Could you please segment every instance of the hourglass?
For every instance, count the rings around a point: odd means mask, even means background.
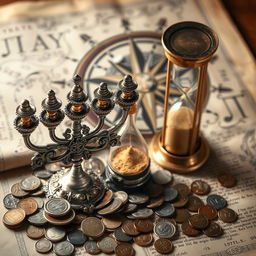
[[[207,65],[216,50],[218,46],[218,38],[215,32],[205,25],[195,22],[181,22],[171,26],[163,33],[162,42],[165,54],[168,60],[167,65],[163,128],[161,132],[155,135],[150,146],[151,157],[160,165],[165,168],[178,173],[185,173],[193,171],[197,169],[205,163],[209,155],[209,147],[205,139],[200,132],[200,123],[203,110],[209,92],[206,81],[207,73]],[[182,95],[177,99],[177,92]]]

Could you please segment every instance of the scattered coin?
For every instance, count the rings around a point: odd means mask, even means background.
[[[45,191],[42,186],[40,187],[38,187],[40,188],[36,190],[32,193],[30,193],[31,196],[36,197],[43,196],[45,193]]]
[[[133,238],[131,236],[127,235],[122,231],[121,227],[120,227],[114,230],[114,236],[117,241],[124,242],[130,242]]]
[[[237,182],[236,178],[234,178],[236,177],[228,173],[224,173],[224,174],[219,175],[217,178],[219,182],[223,187],[230,188],[235,186]]]
[[[152,177],[154,182],[157,184],[163,185],[166,184],[170,183],[172,180],[172,173],[170,171],[164,170],[156,170],[156,171],[152,173]]]
[[[84,219],[81,224],[81,229],[85,235],[95,238],[97,238],[103,235],[105,230],[105,227],[99,218],[95,217],[89,217],[85,219]]]
[[[208,205],[214,206],[213,207],[217,210],[219,210],[225,207],[226,207],[227,203],[227,202],[222,196],[215,194],[211,194],[213,195],[209,195],[206,200]]]
[[[148,233],[152,231],[154,226],[153,221],[149,219],[137,219],[134,224],[137,231],[144,233]]]
[[[174,225],[170,222],[159,222],[155,224],[154,228],[154,232],[158,237],[163,238],[171,238],[175,235],[176,231],[176,226]]]
[[[124,208],[123,211],[123,213],[131,213],[135,211],[136,211],[136,210],[138,207],[138,205],[130,203],[127,203]]]
[[[168,254],[172,252],[174,248],[174,247],[171,241],[167,239],[163,238],[161,238],[157,239],[154,243],[154,247],[157,252],[161,254]]]
[[[144,208],[140,208],[142,209],[138,209],[135,213],[134,211],[131,215],[135,217],[135,219],[145,219],[151,217],[154,213],[152,209]]]
[[[57,226],[60,226],[69,224],[74,220],[75,216],[75,212],[72,208],[65,216],[55,217],[50,216],[49,214],[44,211],[44,218],[50,223]]]
[[[44,208],[45,212],[49,215],[53,217],[57,217],[66,215],[70,210],[71,208],[70,203],[66,200],[62,198],[51,198],[45,203]]]
[[[20,200],[12,195],[13,194],[8,194],[4,197],[3,201],[5,208],[10,209],[16,208],[18,203]]]
[[[123,205],[123,203],[120,199],[116,198],[114,198],[114,199],[108,206],[104,208],[99,210],[98,213],[98,214],[102,215],[106,215],[114,213]]]
[[[17,206],[25,211],[26,215],[30,215],[36,212],[38,208],[37,201],[32,198],[27,198],[20,200]]]
[[[143,190],[145,194],[146,193],[150,198],[153,198],[161,196],[163,194],[164,190],[163,186],[158,184],[152,183],[150,183],[146,185]]]
[[[136,193],[132,194],[129,194],[129,199],[128,199],[130,203],[137,204],[143,204],[147,202],[148,202],[149,198],[149,196],[143,193]]]
[[[209,220],[213,220],[213,219],[217,218],[218,214],[217,210],[212,206],[210,205],[204,205],[200,207],[198,211],[198,213],[204,216]]]
[[[56,173],[57,171],[61,170],[61,168],[58,164],[54,163],[48,163],[50,164],[46,164],[45,167],[46,170],[52,172],[52,173]]]
[[[186,197],[190,195],[191,194],[191,190],[190,189],[187,185],[182,183],[179,183],[173,186],[173,188],[174,188],[178,191],[180,196]]]
[[[28,217],[28,221],[29,223],[37,226],[41,226],[46,224],[47,223],[49,222],[45,219],[44,214],[44,213],[43,209],[40,209],[39,212],[35,213],[36,214],[31,215]]]
[[[198,212],[198,209],[205,204],[203,202],[199,197],[195,196],[194,197],[193,195],[189,197],[188,200],[187,206],[188,210],[194,212]]]
[[[191,191],[196,194],[199,195],[205,195],[209,193],[210,191],[210,186],[205,182],[201,180],[196,180],[192,182],[191,187]]]
[[[92,255],[96,255],[100,253],[101,251],[98,246],[96,241],[92,240],[87,240],[89,241],[86,241],[84,246],[87,253],[91,254]]]
[[[107,217],[103,217],[102,220],[103,223],[106,229],[108,229],[112,230],[117,228],[121,226],[122,222],[122,218],[118,215],[114,215],[114,216]]]
[[[38,178],[34,176],[30,176],[26,178],[22,180],[21,180],[20,184],[20,188],[25,191],[33,191],[37,189],[41,186],[41,180]]]
[[[115,248],[117,245],[116,241],[111,237],[110,236],[106,236],[97,243],[98,246],[103,253],[107,253],[108,254],[113,253]]]
[[[107,190],[105,193],[105,194],[103,198],[98,204],[99,205],[96,205],[95,209],[98,210],[104,207],[109,204],[112,200],[114,196],[114,194],[111,190]]]
[[[207,218],[204,216],[200,214],[195,214],[188,217],[189,224],[194,228],[197,229],[204,229],[208,226],[209,222]]]
[[[186,221],[187,221],[187,220],[190,215],[190,214],[187,209],[176,209],[174,220],[178,223],[182,223]]]
[[[38,169],[40,170],[35,170],[33,171],[33,175],[40,179],[49,179],[53,174],[53,173],[47,170],[43,169]]]
[[[17,184],[12,185],[11,190],[11,194],[14,196],[19,198],[27,196],[29,193],[29,192],[22,190],[20,186],[20,183],[15,183]]]
[[[152,234],[150,233],[146,233],[148,234],[141,234],[133,238],[133,241],[138,245],[142,247],[147,247],[151,245],[153,243],[154,239]]]
[[[164,204],[155,210],[155,214],[159,216],[160,217],[172,217],[174,215],[175,211],[175,209],[172,204],[168,203],[164,203]]]
[[[116,192],[115,193],[115,197],[121,200],[122,202],[122,204],[126,204],[128,201],[128,194],[126,192],[122,191],[118,191]]]
[[[164,197],[162,196],[155,198],[151,198],[149,202],[146,206],[148,208],[153,209],[158,207],[162,205],[164,201]]]
[[[33,197],[33,199],[37,202],[38,208],[43,208],[44,204],[44,202],[42,198],[38,197]]]
[[[182,231],[185,235],[194,237],[200,235],[201,233],[201,231],[196,229],[192,227],[191,226],[188,221],[186,221],[182,223],[181,227]]]
[[[65,229],[61,227],[51,227],[46,230],[45,237],[52,242],[58,242],[60,241],[65,237],[66,233]]]
[[[42,239],[37,241],[35,245],[35,248],[37,252],[42,253],[47,253],[51,251],[52,247],[52,243],[48,240],[44,238]]]
[[[73,221],[72,222],[73,224],[80,225],[83,220],[89,216],[86,215],[81,213],[77,213]]]
[[[7,211],[3,216],[3,222],[6,226],[10,228],[14,228],[19,225],[24,221],[26,214],[24,210],[20,208],[15,208]]]
[[[178,196],[178,192],[175,188],[171,187],[166,187],[164,190],[164,201],[169,202],[173,202]]]
[[[127,243],[121,243],[117,245],[114,251],[115,251],[116,256],[133,256],[135,255],[135,251],[132,246],[131,244]]]
[[[161,222],[169,222],[175,225],[176,227],[177,225],[176,221],[172,218],[158,218],[157,220],[156,218],[156,223]]]
[[[180,196],[179,194],[178,198],[171,204],[176,208],[181,208],[183,207],[188,203],[189,197],[185,196]]]
[[[223,230],[219,224],[215,222],[210,222],[209,226],[205,229],[203,231],[204,234],[209,237],[218,237],[222,235],[223,234]]]
[[[26,230],[26,233],[29,238],[34,239],[39,239],[43,237],[45,233],[45,229],[43,228],[38,227],[31,225],[29,225]]]
[[[131,220],[127,220],[122,224],[121,228],[122,230],[126,235],[135,236],[139,234],[139,232],[136,228],[135,225],[135,221]]]
[[[64,241],[56,243],[54,247],[54,251],[57,256],[69,256],[73,254],[74,250],[75,249],[73,244],[72,244],[68,241]]]
[[[220,210],[219,209],[218,215],[221,220],[226,223],[231,223],[236,221],[238,217],[237,213],[233,210],[229,208],[224,208]]]

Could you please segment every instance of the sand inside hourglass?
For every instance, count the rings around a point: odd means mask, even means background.
[[[192,130],[193,122],[193,117],[194,115],[193,110],[187,107],[182,106],[176,110],[172,111],[172,110],[168,112],[165,139],[164,145],[167,151],[168,151],[173,154],[180,155],[186,155],[189,153],[189,149],[190,135]]]
[[[147,168],[149,163],[149,156],[138,148],[130,145],[128,146],[123,146],[119,148],[114,152],[112,157],[111,160],[111,165],[115,171],[123,175],[127,176],[134,175],[138,174],[142,172]]]

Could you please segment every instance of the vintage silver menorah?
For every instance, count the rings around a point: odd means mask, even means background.
[[[28,148],[36,152],[31,160],[31,165],[33,170],[43,168],[48,163],[61,162],[72,167],[65,168],[53,175],[49,182],[47,194],[50,197],[61,197],[68,200],[73,208],[80,209],[86,212],[92,212],[94,205],[105,195],[105,187],[100,176],[97,174],[83,169],[81,161],[90,159],[93,153],[103,150],[109,147],[118,145],[120,137],[117,133],[124,123],[127,118],[130,107],[138,100],[138,94],[136,91],[137,84],[133,81],[131,76],[127,75],[118,83],[119,87],[113,101],[113,93],[109,91],[106,83],[102,83],[94,92],[95,97],[91,102],[90,106],[86,103],[88,97],[80,85],[82,79],[78,74],[73,77],[74,85],[70,92],[67,95],[68,103],[62,111],[61,108],[61,100],[57,99],[53,90],[48,91],[48,97],[42,101],[42,110],[38,119],[35,115],[36,110],[34,106],[30,104],[28,100],[24,100],[17,108],[16,112],[17,116],[14,121],[14,125],[18,132],[22,134],[25,144]],[[35,145],[31,140],[31,135],[38,125],[39,121],[48,128],[50,138],[54,143],[41,146]],[[122,110],[122,116],[110,129],[102,129],[107,115],[113,110],[116,102]],[[63,135],[63,138],[58,137],[56,133],[56,129],[63,120],[66,115],[72,122],[72,129],[67,128]],[[98,122],[92,131],[88,126],[81,123],[86,117],[89,111],[94,111],[98,118]]]

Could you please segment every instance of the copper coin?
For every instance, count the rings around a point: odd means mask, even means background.
[[[123,203],[120,199],[116,198],[109,204],[109,205],[104,208],[99,210],[98,213],[98,214],[102,215],[106,215],[114,213],[118,210],[120,209],[123,204]]]
[[[224,208],[220,210],[219,209],[218,215],[221,220],[226,223],[231,223],[236,221],[238,217],[237,213],[233,210],[229,208]]]
[[[212,206],[208,205],[204,205],[200,207],[198,211],[198,213],[204,216],[209,220],[213,220],[213,219],[217,218],[218,214],[217,210]]]
[[[42,239],[36,242],[35,247],[36,251],[40,253],[48,253],[52,248],[52,243],[48,240],[44,238],[45,239]]]
[[[188,217],[189,224],[194,228],[197,229],[204,229],[208,226],[209,222],[207,218],[204,216],[199,214],[195,214]]]
[[[149,202],[146,206],[146,207],[151,209],[156,208],[162,205],[164,201],[164,197],[161,196],[156,198],[151,198]]]
[[[82,221],[81,225],[81,229],[85,235],[95,238],[97,238],[103,235],[105,230],[105,227],[99,218],[93,217],[89,217]]]
[[[158,223],[156,222],[166,222],[166,221],[171,223],[175,225],[176,226],[177,225],[176,221],[172,218],[159,218],[154,222]]]
[[[29,192],[22,190],[20,186],[20,183],[15,183],[17,184],[12,185],[11,190],[11,194],[16,197],[20,198],[28,195],[29,193]]]
[[[23,209],[25,211],[26,215],[30,215],[36,212],[38,208],[37,201],[32,198],[27,198],[20,200],[20,202],[18,203],[18,207]]]
[[[220,225],[215,222],[211,222],[207,228],[203,230],[203,232],[206,236],[211,237],[218,237],[222,235],[223,234],[223,230]]]
[[[190,196],[188,200],[187,207],[188,210],[192,212],[198,212],[198,209],[203,205],[205,204],[203,202],[200,198],[196,196]]]
[[[136,220],[135,221],[135,226],[137,231],[145,233],[151,232],[153,229],[153,225],[154,227],[153,221],[148,219],[138,219]]]
[[[127,243],[121,243],[117,245],[114,251],[115,251],[116,256],[133,256],[135,255],[135,251],[132,246],[131,244]]]
[[[148,234],[141,234],[133,238],[134,242],[138,245],[142,247],[146,247],[151,245],[153,243],[154,239],[152,234],[150,233],[146,233]]]
[[[172,203],[172,205],[176,208],[181,208],[185,206],[188,202],[188,200],[189,200],[187,196],[181,196],[179,195],[175,202]]]
[[[44,210],[44,218],[50,223],[57,226],[60,226],[69,224],[74,220],[75,216],[75,212],[72,208],[70,211],[70,212],[63,216],[57,217],[59,218],[55,217],[54,217],[50,215],[46,212]]]
[[[9,210],[4,214],[3,219],[3,223],[9,227],[14,227],[22,223],[25,218],[26,214],[24,210],[20,208],[16,208]]]
[[[121,227],[122,231],[127,235],[134,236],[138,235],[141,232],[137,231],[137,230],[135,226],[135,221],[131,220],[128,220],[124,222]]]
[[[113,253],[116,246],[117,246],[117,242],[111,237],[109,236],[107,236],[105,237],[98,242],[97,244],[100,250],[104,253],[108,254]]]
[[[101,221],[102,221],[106,229],[110,229],[112,230],[118,228],[122,223],[122,219],[120,215],[114,215],[107,217],[103,217]]]
[[[34,197],[39,197],[44,196],[45,192],[43,188],[41,186],[40,188],[32,193],[29,194]]]
[[[164,190],[163,186],[158,184],[152,183],[150,183],[145,186],[147,187],[144,187],[144,193],[147,194],[150,198],[154,198],[158,197],[163,194]]]
[[[120,199],[124,205],[125,204],[128,202],[128,194],[126,192],[122,191],[116,191],[118,192],[114,192],[116,193],[114,194],[116,198]]]
[[[201,234],[201,231],[193,228],[193,226],[192,228],[188,221],[184,222],[183,222],[181,226],[182,231],[185,235],[193,237],[197,236]]]
[[[41,180],[38,178],[34,176],[30,176],[26,178],[22,180],[21,179],[20,185],[21,189],[23,189],[25,191],[33,191],[37,189],[41,186]]]
[[[179,183],[173,186],[173,188],[174,188],[180,193],[178,194],[184,197],[186,197],[190,195],[191,194],[191,190],[190,189],[187,185],[182,183]]]
[[[73,221],[72,222],[73,224],[80,225],[82,221],[88,217],[87,215],[80,213],[81,214],[76,214],[76,215]]]
[[[98,210],[102,208],[111,202],[114,196],[114,193],[110,190],[106,191],[106,192],[103,198],[98,204],[99,205],[96,205],[95,209]]]
[[[168,254],[172,252],[174,248],[173,244],[172,243],[169,239],[161,238],[157,239],[154,243],[154,247],[157,252],[161,254]]]
[[[34,239],[39,239],[43,237],[45,233],[45,229],[43,228],[38,227],[31,225],[29,225],[26,230],[26,233],[29,238]]]
[[[236,177],[232,175],[227,173],[223,173],[225,174],[222,174],[218,176],[217,177],[217,178],[219,182],[223,187],[230,188],[235,186],[237,182],[236,178],[234,178]]]
[[[187,221],[187,220],[190,215],[190,214],[187,209],[176,209],[176,213],[174,219],[177,223],[182,223],[186,221]]]
[[[210,191],[210,186],[205,182],[201,180],[194,180],[196,181],[192,182],[191,187],[191,191],[196,194],[201,195],[205,195],[209,193]]]

